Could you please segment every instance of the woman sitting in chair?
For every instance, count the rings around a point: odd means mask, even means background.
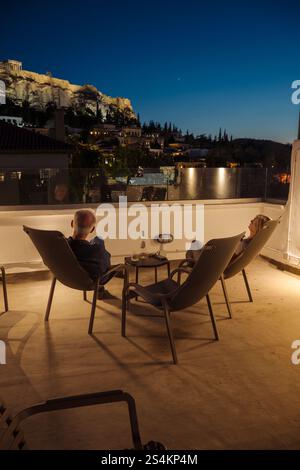
[[[268,216],[262,215],[260,214],[256,216],[250,222],[248,228],[250,233],[248,237],[243,237],[240,242],[235,252],[234,257],[238,256],[239,255],[244,251],[251,241],[260,230],[262,230],[266,223],[271,220]]]
[[[232,259],[233,259],[240,255],[244,251],[251,241],[260,230],[262,230],[266,223],[271,220],[268,216],[259,214],[253,218],[250,222],[248,228],[250,233],[248,237],[243,237],[240,242],[234,254]],[[199,257],[202,249],[189,249],[186,254],[186,259],[188,262],[188,266],[192,266]],[[196,244],[197,242],[193,240],[192,244]]]

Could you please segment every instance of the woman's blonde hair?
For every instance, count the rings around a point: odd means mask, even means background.
[[[261,214],[259,214],[252,221],[256,228],[256,233],[260,231],[265,225],[267,222],[271,220],[269,217]]]

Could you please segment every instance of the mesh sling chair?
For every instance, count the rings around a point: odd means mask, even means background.
[[[74,396],[71,396],[53,399],[34,405],[21,411],[14,416],[10,412],[0,399],[0,450],[22,450],[27,448],[26,440],[22,431],[21,425],[24,420],[29,417],[37,414],[55,411],[96,405],[110,403],[123,402],[127,403],[130,421],[131,433],[133,445],[137,451],[143,448],[141,441],[136,410],[135,401],[133,397],[129,394],[120,390],[111,391]]]
[[[166,280],[144,287],[135,283],[129,283],[124,289],[122,303],[122,336],[126,337],[126,313],[131,298],[138,296],[142,297],[145,301],[163,312],[163,317],[165,321],[171,349],[174,365],[178,362],[171,326],[170,313],[174,311],[179,311],[192,306],[205,297],[207,302],[211,321],[214,332],[215,340],[219,339],[218,333],[209,296],[209,292],[214,285],[219,279],[232,256],[241,238],[242,234],[232,237],[212,240],[207,243],[202,251],[200,256],[192,270],[188,270],[183,267],[175,269]],[[174,275],[184,272],[189,273],[186,279],[180,286],[180,282],[173,279]]]
[[[8,305],[8,297],[7,292],[6,279],[6,275],[4,266],[2,266],[0,267],[1,273],[1,278],[3,289],[3,294],[4,302],[5,312],[7,312],[9,308]]]
[[[276,220],[269,220],[264,226],[253,238],[246,248],[237,256],[230,261],[223,274],[220,278],[229,316],[229,318],[232,318],[232,309],[225,280],[230,278],[241,272],[242,273],[248,296],[250,302],[254,302],[245,269],[250,263],[260,252],[271,236],[280,222],[280,218]],[[186,269],[191,269],[195,261],[188,259],[180,263],[180,267],[186,267]]]
[[[87,272],[81,267],[67,241],[63,234],[58,231],[52,231],[35,229],[24,226],[23,229],[29,236],[40,255],[44,263],[52,273],[53,277],[45,315],[45,321],[48,321],[50,313],[53,296],[57,279],[66,286],[74,289],[83,291],[84,300],[87,300],[86,291],[93,291],[93,296],[88,333],[92,335],[98,293],[99,287],[104,285],[124,268],[120,265],[113,267],[100,278],[92,280]]]

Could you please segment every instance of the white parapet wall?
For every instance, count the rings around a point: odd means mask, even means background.
[[[6,266],[9,272],[18,272],[41,269],[43,266],[40,258],[31,241],[22,229],[23,225],[46,230],[60,230],[66,237],[71,234],[71,221],[76,207],[61,209],[48,209],[32,208],[24,210],[14,209],[0,211],[0,263]],[[190,205],[192,212],[196,212],[196,205],[202,204],[204,208],[204,241],[214,238],[229,236],[246,231],[250,221],[256,214],[263,213],[274,219],[280,217],[284,210],[284,205],[266,203],[256,200],[235,199],[231,200],[181,201],[176,202],[179,206]],[[122,262],[126,256],[143,251],[141,247],[141,240],[121,239],[106,239],[106,247],[112,255],[112,263]],[[184,257],[188,240],[184,236],[179,240],[175,240],[171,243],[164,246],[164,252],[171,259],[179,259]],[[275,232],[262,253],[271,258],[282,261],[283,256],[280,250],[281,242]],[[158,250],[158,244],[146,237],[146,252],[154,252]],[[170,233],[175,233],[174,221],[171,217]],[[118,219],[119,206],[115,205],[116,214]],[[150,203],[146,207],[150,218]]]

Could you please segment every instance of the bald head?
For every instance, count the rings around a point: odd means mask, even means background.
[[[89,234],[95,229],[96,221],[96,217],[94,211],[87,209],[82,209],[75,212],[73,220],[71,224],[74,230],[73,234],[73,238],[86,239]]]

